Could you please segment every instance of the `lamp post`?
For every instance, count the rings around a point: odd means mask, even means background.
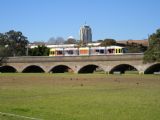
[[[26,56],[28,56],[28,47],[29,47],[27,42],[26,51]]]

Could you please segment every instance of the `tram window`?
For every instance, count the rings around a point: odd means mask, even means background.
[[[121,53],[121,49],[119,49],[119,53]]]
[[[52,54],[54,55],[55,53],[53,50]]]
[[[54,55],[54,51],[51,51],[50,54],[53,55]]]
[[[95,53],[99,53],[99,50],[97,49],[96,48]]]
[[[115,49],[108,49],[109,54],[110,53],[114,53],[115,51]]]
[[[107,52],[112,53],[112,50],[110,49],[107,50],[109,51]]]
[[[104,53],[104,49],[103,51],[101,48],[100,53]]]
[[[64,53],[61,51],[57,51],[57,55],[62,55]]]
[[[74,51],[70,50],[69,49],[68,54],[73,54],[73,52]]]

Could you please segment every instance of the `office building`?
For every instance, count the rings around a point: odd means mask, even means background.
[[[81,27],[80,30],[80,40],[82,44],[86,44],[92,42],[92,31],[90,27],[90,26],[85,25]]]

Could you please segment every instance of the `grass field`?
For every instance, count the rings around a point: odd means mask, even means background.
[[[81,75],[65,74],[0,74],[0,112],[13,114],[30,117],[46,120],[160,120],[160,76],[152,75],[117,75],[93,74]],[[31,120],[28,118],[23,118],[16,116],[11,116],[7,114],[0,114],[0,120]]]

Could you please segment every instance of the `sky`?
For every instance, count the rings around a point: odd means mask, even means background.
[[[79,39],[79,33],[80,27],[86,23],[92,28],[93,40],[94,41],[98,40],[102,40],[106,38],[110,38],[118,40],[123,40],[134,39],[138,40],[143,39],[147,39],[148,35],[154,33],[156,29],[160,28],[160,0],[0,0],[0,33],[4,33],[10,30],[20,31],[27,37],[30,42],[37,41],[48,41],[52,37],[62,37],[66,40],[69,36],[73,36],[75,39]]]

